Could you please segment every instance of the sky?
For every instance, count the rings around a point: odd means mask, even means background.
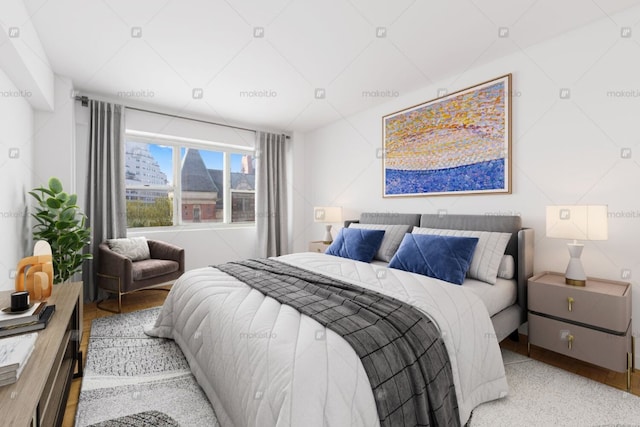
[[[148,144],[149,150],[160,166],[161,170],[165,173],[170,184],[173,184],[172,153],[172,148],[164,145]],[[203,150],[199,150],[204,162],[208,169],[215,169],[222,170],[223,166],[223,160],[224,154],[221,152]],[[231,172],[240,172],[242,155],[240,154],[231,154]],[[181,160],[186,152],[186,148],[181,148]]]

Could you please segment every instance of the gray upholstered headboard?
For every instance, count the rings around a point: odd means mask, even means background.
[[[521,217],[517,216],[464,215],[447,214],[443,215],[437,214],[407,214],[366,212],[361,214],[359,221],[345,221],[345,228],[352,222],[375,224],[403,224],[431,228],[487,231],[508,232],[513,234],[504,253],[514,256],[516,264],[516,274],[518,286],[518,297],[517,301],[520,308],[520,323],[526,322],[527,305],[527,280],[533,275],[534,229],[522,228]]]

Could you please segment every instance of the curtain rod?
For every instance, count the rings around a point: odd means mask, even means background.
[[[223,124],[205,120],[165,113],[135,107],[125,106],[125,108],[138,111],[161,115],[174,118],[189,120],[203,123],[216,125],[241,130],[257,133],[257,131],[253,129]],[[81,101],[81,105],[85,107],[89,106],[88,105],[89,99],[87,96],[80,96],[76,95],[74,99],[77,101]],[[285,139],[290,139],[290,135],[285,135]]]

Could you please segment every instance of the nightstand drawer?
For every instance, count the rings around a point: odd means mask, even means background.
[[[528,293],[528,307],[530,311],[620,333],[624,333],[627,329],[631,315],[630,286],[619,285],[614,282],[606,283],[592,279],[588,280],[586,287],[580,287],[565,285],[563,276],[546,273],[529,280]]]
[[[630,325],[627,326],[625,335],[615,335],[536,315],[529,312],[529,343],[540,347],[619,372],[627,371],[627,356],[631,351],[631,344]]]

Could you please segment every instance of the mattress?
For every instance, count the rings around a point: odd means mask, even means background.
[[[485,305],[491,317],[508,307],[516,303],[517,297],[517,280],[498,278],[496,284],[492,285],[478,280],[466,278],[462,286],[473,291]]]
[[[494,285],[475,279],[466,278],[462,286],[471,290],[476,294],[485,305],[489,313],[489,316],[493,316],[508,307],[516,303],[517,299],[517,281],[514,279],[510,279],[497,278],[496,284]],[[388,267],[388,263],[383,261],[374,260],[370,263],[377,267]]]

